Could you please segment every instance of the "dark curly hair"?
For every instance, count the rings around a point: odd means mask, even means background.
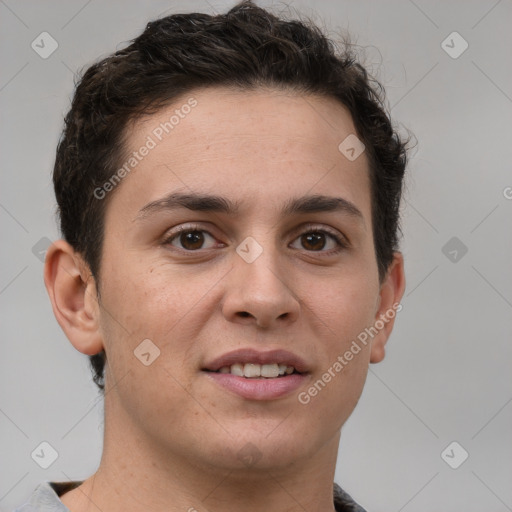
[[[200,87],[229,86],[244,90],[260,87],[284,88],[301,93],[336,98],[349,109],[359,137],[365,145],[370,164],[373,234],[380,279],[384,278],[398,244],[400,202],[409,140],[403,141],[392,126],[384,104],[385,96],[383,86],[370,76],[357,59],[351,44],[345,38],[341,49],[312,22],[282,19],[247,0],[241,2],[221,16],[196,13],[171,15],[148,23],[144,32],[124,48],[88,68],[77,84],[70,111],[66,115],[64,129],[57,148],[53,179],[63,237],[87,262],[100,290],[100,269],[105,211],[111,195],[100,201],[93,192],[112,176],[122,160],[129,123],[144,115],[154,113],[182,95]],[[106,357],[103,351],[90,357],[94,383],[104,392],[104,368]]]

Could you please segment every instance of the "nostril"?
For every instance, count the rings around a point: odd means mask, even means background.
[[[238,314],[243,317],[245,318],[246,317],[251,316],[250,313],[246,312],[247,311],[241,311],[243,312],[239,312]]]

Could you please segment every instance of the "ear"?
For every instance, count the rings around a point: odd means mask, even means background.
[[[399,252],[395,252],[392,262],[389,267],[385,278],[381,285],[379,295],[379,305],[375,317],[374,328],[378,331],[372,341],[370,360],[371,363],[377,363],[383,360],[385,356],[385,345],[392,331],[397,312],[401,310],[400,301],[403,295],[405,288],[405,276],[403,255]]]
[[[51,301],[54,314],[59,324],[74,347],[79,351],[88,355],[98,354],[103,348],[103,343],[99,327],[99,314],[100,310],[97,298],[96,284],[88,266],[80,255],[64,240],[58,240],[51,245],[46,254],[44,274],[45,285]]]

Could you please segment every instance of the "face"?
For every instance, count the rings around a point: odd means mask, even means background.
[[[223,468],[243,467],[252,457],[262,467],[275,467],[310,458],[337,440],[342,425],[353,410],[361,394],[371,356],[371,343],[362,344],[350,360],[343,357],[360,334],[379,318],[380,287],[372,233],[370,185],[366,153],[351,161],[341,153],[337,146],[356,130],[346,107],[331,99],[274,91],[235,92],[220,88],[196,90],[158,113],[138,121],[126,139],[127,158],[137,150],[137,163],[111,193],[107,210],[101,268],[100,329],[108,360],[107,387],[119,382],[105,400],[116,414],[106,418],[112,429],[131,429],[159,450]]]

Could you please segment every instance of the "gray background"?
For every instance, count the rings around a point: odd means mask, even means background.
[[[342,436],[336,480],[370,511],[512,511],[512,427],[511,316],[512,300],[511,257],[512,181],[511,168],[512,70],[510,62],[512,9],[511,0],[435,1],[295,1],[290,5],[330,30],[348,29],[361,47],[368,65],[386,87],[393,118],[415,134],[419,144],[412,154],[403,211],[404,251],[408,286],[384,363],[372,365],[365,391]],[[102,447],[102,403],[91,380],[87,359],[71,346],[55,321],[43,283],[43,264],[31,251],[42,237],[57,238],[50,173],[61,126],[73,88],[73,72],[112,51],[137,35],[149,20],[163,13],[197,10],[205,12],[225,11],[233,1],[35,1],[0,0],[0,33],[1,183],[0,216],[2,239],[0,294],[2,350],[0,378],[0,509],[7,512],[24,501],[37,484],[46,480],[85,479],[96,470]],[[45,471],[32,460],[31,453],[44,440],[58,450],[58,459]],[[42,31],[48,31],[60,46],[48,59],[42,59],[30,46]],[[447,464],[440,453],[455,440],[470,456],[457,470]],[[456,30],[470,45],[458,58],[452,58],[440,44]],[[461,448],[456,447],[447,460],[460,463]],[[452,53],[461,49],[461,40],[448,39]],[[442,249],[452,237],[458,237],[453,246]],[[461,243],[469,250],[463,256]]]

